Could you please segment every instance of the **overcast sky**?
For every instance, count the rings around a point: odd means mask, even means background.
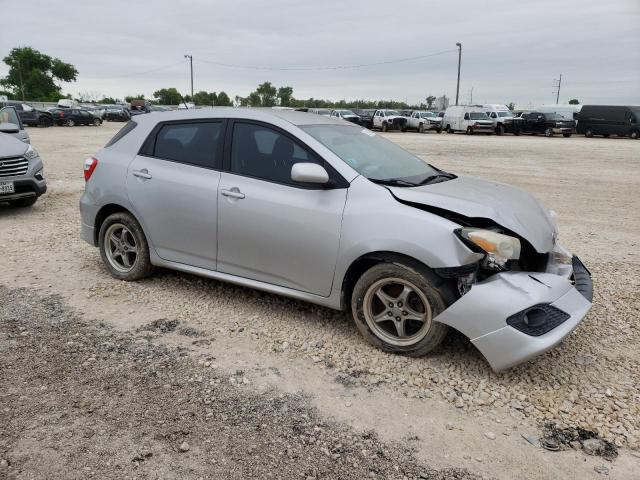
[[[263,81],[292,86],[296,98],[394,99],[420,103],[428,95],[456,97],[457,53],[453,51],[413,61],[335,70],[268,70],[222,67],[211,62],[266,68],[314,67],[368,64],[455,50],[456,41],[463,43],[460,100],[467,103],[473,87],[473,102],[530,104],[554,103],[553,82],[562,73],[561,104],[574,97],[585,103],[640,104],[640,0],[547,0],[504,2],[477,0],[439,2],[428,0],[321,0],[219,1],[197,0],[164,1],[138,0],[0,0],[0,11],[4,20],[0,29],[0,59],[14,46],[29,46],[75,65],[79,72],[77,83],[62,85],[65,93],[93,92],[116,97],[140,93],[150,96],[158,88],[172,87],[189,94],[189,65],[183,54],[193,54],[195,90],[220,91],[245,96]],[[6,75],[7,66],[1,63],[0,76]]]

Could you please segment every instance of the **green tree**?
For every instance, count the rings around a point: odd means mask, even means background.
[[[74,66],[59,59],[48,56],[30,47],[19,47],[12,49],[3,60],[9,67],[8,75],[0,80],[0,85],[12,91],[13,97],[38,101],[55,101],[64,97],[61,92],[61,86],[55,82],[71,82],[76,80],[78,72]]]
[[[172,87],[170,88],[164,88],[154,92],[153,96],[159,104],[164,105],[177,105],[183,102],[182,96],[176,88]]]
[[[268,107],[275,106],[276,102],[277,89],[269,82],[264,82],[259,85],[254,93],[260,98],[259,105],[255,105],[251,102],[252,106],[259,106]]]
[[[434,96],[430,95],[426,97],[427,107],[429,110],[433,108],[433,104],[437,98]]]
[[[144,100],[145,98],[144,94],[137,94],[139,95],[131,96],[126,96],[125,98],[125,102],[129,103],[133,100]]]
[[[277,93],[277,97],[280,101],[279,105],[282,106],[286,106],[286,107],[290,106],[293,94],[293,88],[288,86],[278,88]]]
[[[233,104],[231,100],[227,94],[223,91],[222,91],[217,94],[217,100],[216,105],[221,106],[232,106]]]
[[[572,99],[567,102],[571,105],[579,105],[580,103],[578,99]]]
[[[215,92],[209,93],[205,91],[200,91],[194,94],[193,102],[197,105],[203,105],[212,106],[217,105],[217,96]]]
[[[106,104],[116,104],[117,102],[117,100],[111,97],[104,97],[97,103]]]
[[[515,109],[515,104],[514,102],[510,102],[507,106],[510,111],[516,110]]]

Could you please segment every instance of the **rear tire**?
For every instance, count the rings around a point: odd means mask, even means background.
[[[553,130],[551,128],[547,128],[544,133],[546,137],[552,137],[553,135]]]
[[[388,129],[387,123],[385,122],[383,122],[381,129],[382,132],[386,132]]]
[[[52,126],[53,122],[51,118],[45,116],[41,116],[38,121],[38,125],[44,128],[47,128]]]
[[[68,127],[73,127],[75,124],[74,120],[70,119],[69,119],[65,121],[64,125]]]
[[[503,125],[498,125],[496,128],[496,135],[501,136],[505,133],[505,130]]]
[[[102,122],[99,118],[95,118],[93,122],[93,125],[95,126],[99,126],[103,123]]]
[[[448,326],[432,320],[446,308],[442,294],[431,279],[430,272],[420,272],[407,265],[395,263],[382,263],[372,267],[363,274],[357,282],[352,293],[351,303],[352,317],[358,329],[368,342],[385,351],[416,357],[425,355],[437,347],[444,339],[448,331]]]
[[[590,128],[589,128],[585,130],[585,137],[590,138],[594,137],[593,136],[593,130]]]
[[[454,130],[452,130],[450,125],[447,125],[446,130],[445,128],[446,133],[450,134],[455,132],[452,131]]]
[[[472,131],[471,127],[467,127],[466,134],[469,135],[473,135],[473,129]]]
[[[572,133],[563,133],[563,137],[568,138],[572,136]]]
[[[126,212],[118,212],[107,217],[101,225],[98,238],[98,245],[102,259],[110,274],[115,278],[126,281],[135,281],[153,274],[154,268],[150,261],[148,242],[140,225],[132,215]],[[115,242],[110,239],[115,234]],[[123,253],[125,245],[128,251]]]
[[[418,131],[420,133],[424,133],[425,131],[424,124],[421,123],[419,126]]]
[[[24,208],[33,206],[36,202],[38,198],[38,197],[35,196],[33,197],[24,198],[20,199],[11,201],[8,203],[12,206],[20,208]]]
[[[640,138],[640,131],[638,130],[633,130],[630,134],[630,138],[636,140],[639,138]]]

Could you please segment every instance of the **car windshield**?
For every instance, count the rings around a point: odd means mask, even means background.
[[[431,112],[425,112],[420,114],[420,116],[423,118],[434,118],[438,116],[435,113]]]
[[[355,113],[353,111],[349,110],[339,110],[339,113],[342,115],[355,115]]]
[[[469,116],[471,120],[483,120],[488,118],[488,116],[483,112],[470,112]]]
[[[438,175],[439,171],[395,144],[368,130],[355,127],[331,125],[309,125],[300,127],[330,150],[359,173],[371,180],[402,180],[417,184],[424,179]]]
[[[559,121],[565,120],[565,118],[558,114],[554,113],[550,114],[547,114],[545,115],[548,120],[552,120]]]
[[[385,110],[384,112],[386,116],[400,116],[400,115],[397,111],[393,110]]]
[[[318,109],[316,112],[317,114],[322,115],[326,115],[330,114],[330,111],[327,109]]]
[[[501,111],[496,113],[499,115],[497,116],[502,117],[506,117],[513,116],[512,112]]]
[[[20,120],[19,122],[18,116],[14,108],[4,108],[0,109],[0,123],[12,123],[10,124],[20,125]]]

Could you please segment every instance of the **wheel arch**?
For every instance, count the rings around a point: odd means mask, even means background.
[[[352,293],[357,281],[367,270],[380,263],[392,263],[401,264],[410,268],[425,276],[431,281],[443,292],[445,303],[448,305],[455,301],[455,285],[450,285],[451,281],[437,275],[429,266],[417,259],[408,255],[391,251],[373,251],[360,256],[351,263],[342,279],[340,302],[340,306],[342,310],[346,310],[350,307]]]
[[[147,242],[149,241],[148,236],[144,230],[142,224],[135,214],[129,209],[119,204],[113,203],[108,203],[101,207],[98,211],[95,217],[94,226],[94,241],[95,245],[98,245],[98,238],[101,227],[104,222],[106,218],[115,213],[127,213],[134,217],[143,230],[147,238]]]

